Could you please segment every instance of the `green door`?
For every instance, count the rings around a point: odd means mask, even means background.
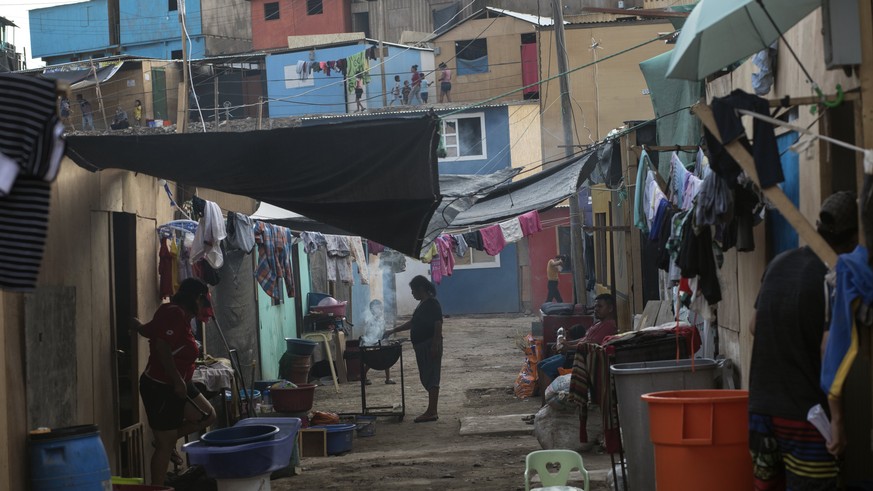
[[[154,119],[167,119],[168,115],[167,109],[166,76],[163,68],[153,68],[151,71],[152,81],[153,103],[153,109]]]

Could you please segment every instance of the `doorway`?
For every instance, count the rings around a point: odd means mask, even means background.
[[[154,119],[166,119],[168,115],[167,108],[166,75],[163,68],[155,68],[151,69],[152,81],[153,111]]]

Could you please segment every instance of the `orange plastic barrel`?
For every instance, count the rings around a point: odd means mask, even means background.
[[[648,403],[651,439],[654,446],[656,489],[664,491],[703,489],[710,491],[753,489],[752,463],[748,446],[748,390],[681,390],[676,391],[657,392],[641,395],[642,399]]]

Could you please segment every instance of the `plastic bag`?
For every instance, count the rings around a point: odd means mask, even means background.
[[[576,411],[575,403],[569,401],[569,395],[571,374],[559,376],[549,385],[544,394],[546,403],[554,409],[561,411]]]
[[[533,396],[536,392],[538,379],[537,364],[542,358],[542,341],[529,334],[525,338],[525,345],[524,350],[526,357],[524,363],[516,380],[514,388],[514,393],[517,398],[524,399]]]

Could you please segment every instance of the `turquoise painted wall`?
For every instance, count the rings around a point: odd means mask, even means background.
[[[267,380],[277,378],[279,360],[286,349],[285,338],[297,337],[297,331],[294,299],[286,294],[284,303],[277,305],[273,305],[270,297],[258,285],[258,303],[259,325],[261,372],[262,379]],[[309,267],[307,255],[303,252],[302,244],[298,244],[300,263],[301,284],[296,286],[299,294],[304,298],[310,290],[310,284]]]

